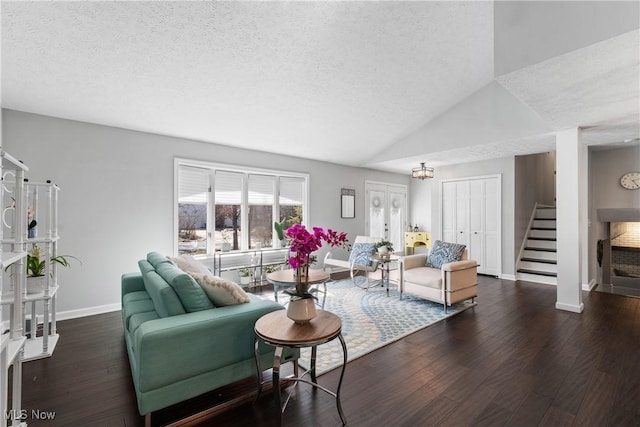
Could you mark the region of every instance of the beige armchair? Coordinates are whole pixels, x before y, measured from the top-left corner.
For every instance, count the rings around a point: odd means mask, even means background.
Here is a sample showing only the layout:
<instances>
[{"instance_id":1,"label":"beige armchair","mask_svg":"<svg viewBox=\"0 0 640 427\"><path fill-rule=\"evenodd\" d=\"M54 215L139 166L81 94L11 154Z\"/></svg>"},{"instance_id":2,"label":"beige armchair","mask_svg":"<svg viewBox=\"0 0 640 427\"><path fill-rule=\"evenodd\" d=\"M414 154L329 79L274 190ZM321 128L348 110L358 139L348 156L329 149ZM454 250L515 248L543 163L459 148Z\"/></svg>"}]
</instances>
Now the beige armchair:
<instances>
[{"instance_id":1,"label":"beige armchair","mask_svg":"<svg viewBox=\"0 0 640 427\"><path fill-rule=\"evenodd\" d=\"M425 266L428 254L424 253L402 257L400 261L400 269L391 272L390 279L399 282L400 298L406 293L443 304L445 313L448 306L467 299L474 299L477 295L477 261L467 259L467 251L465 250L461 261L446 263L439 269Z\"/></svg>"}]
</instances>

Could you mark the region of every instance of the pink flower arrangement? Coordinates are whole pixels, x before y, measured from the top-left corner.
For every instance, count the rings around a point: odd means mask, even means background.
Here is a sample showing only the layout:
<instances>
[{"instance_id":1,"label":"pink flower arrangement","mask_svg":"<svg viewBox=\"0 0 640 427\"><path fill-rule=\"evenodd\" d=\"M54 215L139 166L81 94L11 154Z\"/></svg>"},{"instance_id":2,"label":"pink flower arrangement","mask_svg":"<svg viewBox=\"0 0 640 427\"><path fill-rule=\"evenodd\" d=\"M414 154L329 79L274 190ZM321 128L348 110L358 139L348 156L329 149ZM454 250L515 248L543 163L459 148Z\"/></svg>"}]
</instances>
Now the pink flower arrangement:
<instances>
[{"instance_id":1,"label":"pink flower arrangement","mask_svg":"<svg viewBox=\"0 0 640 427\"><path fill-rule=\"evenodd\" d=\"M337 246L342 247L348 250L350 246L347 239L347 235L343 232L337 232L331 229L327 229L326 232L321 227L313 227L313 233L309 232L302 224L297 224L287 229L285 234L290 239L292 256L290 256L289 261L290 266L298 272L296 288L296 295L301 297L308 293L308 284L305 279L307 274L308 268L315 259L312 253L319 249L324 242L333 247Z\"/></svg>"}]
</instances>

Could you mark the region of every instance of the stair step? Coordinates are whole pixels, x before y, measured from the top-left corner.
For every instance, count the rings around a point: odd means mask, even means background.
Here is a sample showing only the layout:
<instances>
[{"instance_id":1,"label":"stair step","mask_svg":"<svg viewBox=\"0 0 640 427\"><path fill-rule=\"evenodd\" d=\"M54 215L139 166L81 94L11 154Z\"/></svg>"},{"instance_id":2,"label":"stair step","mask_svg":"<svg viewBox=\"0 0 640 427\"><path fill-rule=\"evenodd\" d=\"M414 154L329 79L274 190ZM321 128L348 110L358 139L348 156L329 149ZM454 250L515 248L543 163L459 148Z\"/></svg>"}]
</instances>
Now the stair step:
<instances>
[{"instance_id":1,"label":"stair step","mask_svg":"<svg viewBox=\"0 0 640 427\"><path fill-rule=\"evenodd\" d=\"M529 238L526 242L526 248L530 249L532 248L536 249L551 250L556 250L557 244L555 240L543 239L533 239Z\"/></svg>"},{"instance_id":2,"label":"stair step","mask_svg":"<svg viewBox=\"0 0 640 427\"><path fill-rule=\"evenodd\" d=\"M532 282L548 284L553 285L557 285L557 277L541 275L517 272L516 279L519 280Z\"/></svg>"},{"instance_id":3,"label":"stair step","mask_svg":"<svg viewBox=\"0 0 640 427\"><path fill-rule=\"evenodd\" d=\"M557 261L557 253L553 250L541 250L525 248L522 254L522 259L528 258L536 260L544 260Z\"/></svg>"},{"instance_id":4,"label":"stair step","mask_svg":"<svg viewBox=\"0 0 640 427\"><path fill-rule=\"evenodd\" d=\"M532 224L532 228L539 229L551 229L555 230L556 228L556 222L555 220L545 219L534 219L533 223Z\"/></svg>"},{"instance_id":5,"label":"stair step","mask_svg":"<svg viewBox=\"0 0 640 427\"><path fill-rule=\"evenodd\" d=\"M557 264L557 261L553 259L532 258L528 257L523 257L522 259L521 257L521 261L528 262L533 262L551 264Z\"/></svg>"},{"instance_id":6,"label":"stair step","mask_svg":"<svg viewBox=\"0 0 640 427\"><path fill-rule=\"evenodd\" d=\"M531 238L540 238L551 239L555 240L556 238L556 231L554 230L547 230L533 229L534 228L530 229L528 237Z\"/></svg>"},{"instance_id":7,"label":"stair step","mask_svg":"<svg viewBox=\"0 0 640 427\"><path fill-rule=\"evenodd\" d=\"M552 273L557 274L557 265L554 263L530 261L521 260L518 264L518 270L526 270L529 272L534 272L538 274L545 274Z\"/></svg>"},{"instance_id":8,"label":"stair step","mask_svg":"<svg viewBox=\"0 0 640 427\"><path fill-rule=\"evenodd\" d=\"M532 270L524 269L517 269L518 273L523 273L536 275L553 277L557 277L557 273L555 272L544 272Z\"/></svg>"},{"instance_id":9,"label":"stair step","mask_svg":"<svg viewBox=\"0 0 640 427\"><path fill-rule=\"evenodd\" d=\"M537 208L536 210L535 219L551 219L555 220L556 218L556 209L554 208Z\"/></svg>"},{"instance_id":10,"label":"stair step","mask_svg":"<svg viewBox=\"0 0 640 427\"><path fill-rule=\"evenodd\" d=\"M552 248L544 248L528 247L523 248L527 251L534 251L544 253L556 253L556 249Z\"/></svg>"}]
</instances>

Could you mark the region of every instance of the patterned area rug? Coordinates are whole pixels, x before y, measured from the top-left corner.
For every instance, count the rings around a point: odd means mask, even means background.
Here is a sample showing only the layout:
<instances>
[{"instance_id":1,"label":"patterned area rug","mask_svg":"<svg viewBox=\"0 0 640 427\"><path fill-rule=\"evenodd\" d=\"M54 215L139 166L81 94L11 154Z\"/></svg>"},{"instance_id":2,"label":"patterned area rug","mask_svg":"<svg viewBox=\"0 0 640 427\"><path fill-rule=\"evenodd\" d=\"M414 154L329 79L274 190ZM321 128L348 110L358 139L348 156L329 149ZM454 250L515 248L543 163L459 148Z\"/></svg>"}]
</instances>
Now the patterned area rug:
<instances>
[{"instance_id":1,"label":"patterned area rug","mask_svg":"<svg viewBox=\"0 0 640 427\"><path fill-rule=\"evenodd\" d=\"M398 289L393 285L387 298L386 288L378 286L366 290L353 285L350 279L327 283L327 295L324 309L338 315L342 320L342 333L347 345L349 362L392 342L462 311L475 305L468 300L448 308L446 315L442 305L405 294L400 301ZM343 356L340 341L336 339L318 347L316 366L318 375L342 365ZM311 349L302 349L301 365L305 367L309 364ZM281 293L278 298L281 303L286 302L286 294ZM318 299L322 300L321 293Z\"/></svg>"}]
</instances>

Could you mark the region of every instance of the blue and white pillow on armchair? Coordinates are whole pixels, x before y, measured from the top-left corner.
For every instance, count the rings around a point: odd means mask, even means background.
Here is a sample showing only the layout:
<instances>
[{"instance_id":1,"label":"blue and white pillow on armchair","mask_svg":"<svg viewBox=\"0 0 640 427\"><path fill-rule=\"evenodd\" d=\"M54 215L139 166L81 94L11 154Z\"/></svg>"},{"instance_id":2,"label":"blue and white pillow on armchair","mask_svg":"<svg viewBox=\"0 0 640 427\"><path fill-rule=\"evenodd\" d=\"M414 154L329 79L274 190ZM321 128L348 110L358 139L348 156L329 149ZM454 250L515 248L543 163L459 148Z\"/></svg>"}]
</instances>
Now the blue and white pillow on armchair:
<instances>
[{"instance_id":1,"label":"blue and white pillow on armchair","mask_svg":"<svg viewBox=\"0 0 640 427\"><path fill-rule=\"evenodd\" d=\"M375 243L370 243L358 242L353 244L349 258L349 263L354 263L360 265L368 265L370 261L371 256L375 251Z\"/></svg>"},{"instance_id":2,"label":"blue and white pillow on armchair","mask_svg":"<svg viewBox=\"0 0 640 427\"><path fill-rule=\"evenodd\" d=\"M450 262L458 261L462 258L466 245L455 243L443 242L439 240L436 240L433 245L429 253L426 264L427 267L441 268L443 264Z\"/></svg>"}]
</instances>

